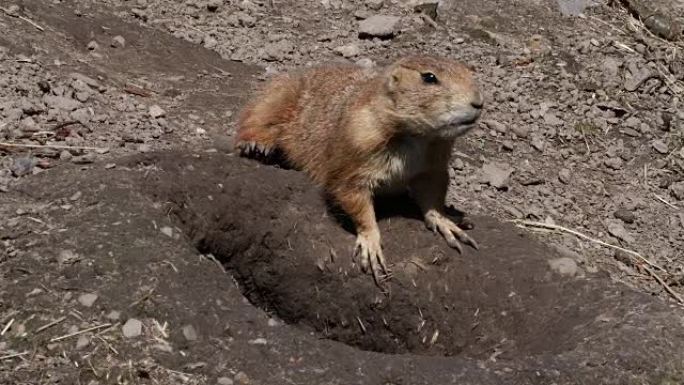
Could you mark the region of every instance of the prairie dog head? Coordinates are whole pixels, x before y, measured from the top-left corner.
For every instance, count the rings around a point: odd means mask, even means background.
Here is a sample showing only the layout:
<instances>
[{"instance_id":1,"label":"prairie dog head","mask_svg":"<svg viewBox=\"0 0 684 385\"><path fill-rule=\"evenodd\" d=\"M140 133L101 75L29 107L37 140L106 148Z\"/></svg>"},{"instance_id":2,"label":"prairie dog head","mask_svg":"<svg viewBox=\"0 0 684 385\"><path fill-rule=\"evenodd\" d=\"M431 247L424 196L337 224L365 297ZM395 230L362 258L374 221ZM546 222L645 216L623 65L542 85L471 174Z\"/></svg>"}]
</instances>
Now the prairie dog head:
<instances>
[{"instance_id":1,"label":"prairie dog head","mask_svg":"<svg viewBox=\"0 0 684 385\"><path fill-rule=\"evenodd\" d=\"M454 60L435 57L415 56L401 59L390 66L386 75L385 84L387 95L391 101L391 112L401 123L402 129L412 134L449 137L454 137L464 134L474 126L480 116L484 102L483 98L470 70L463 64Z\"/></svg>"}]
</instances>

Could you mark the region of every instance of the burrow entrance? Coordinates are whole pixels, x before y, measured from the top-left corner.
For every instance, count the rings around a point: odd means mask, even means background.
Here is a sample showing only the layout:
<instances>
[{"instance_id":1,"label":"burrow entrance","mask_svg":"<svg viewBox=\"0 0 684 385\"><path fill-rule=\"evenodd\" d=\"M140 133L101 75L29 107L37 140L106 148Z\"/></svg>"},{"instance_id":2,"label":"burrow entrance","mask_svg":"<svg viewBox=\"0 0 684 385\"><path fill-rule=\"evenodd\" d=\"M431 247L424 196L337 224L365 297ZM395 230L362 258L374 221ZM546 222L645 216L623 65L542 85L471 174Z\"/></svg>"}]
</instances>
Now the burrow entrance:
<instances>
[{"instance_id":1,"label":"burrow entrance","mask_svg":"<svg viewBox=\"0 0 684 385\"><path fill-rule=\"evenodd\" d=\"M462 256L448 247L441 238L427 231L405 200L394 200L380 210L386 217L380 221L386 253L394 266L389 295L382 294L370 277L352 265L351 253L354 237L333 218L320 194L301 173L257 164L248 160L217 156L204 161L201 168L173 161L163 165L163 170L176 176L152 181L151 187L156 198L167 203L171 213L202 253L211 253L229 268L251 302L291 324L314 331L321 336L363 349L377 352L507 359L544 354L558 354L588 343L602 344L603 333L615 325L600 316L610 311L612 319L618 320L628 312L628 298L621 295L622 289L603 279L587 277L579 270L575 276L561 275L552 270L549 262L558 256L509 225L484 217L472 217L476 227L471 233L481 245L481 251L467 249Z\"/></svg>"}]
</instances>

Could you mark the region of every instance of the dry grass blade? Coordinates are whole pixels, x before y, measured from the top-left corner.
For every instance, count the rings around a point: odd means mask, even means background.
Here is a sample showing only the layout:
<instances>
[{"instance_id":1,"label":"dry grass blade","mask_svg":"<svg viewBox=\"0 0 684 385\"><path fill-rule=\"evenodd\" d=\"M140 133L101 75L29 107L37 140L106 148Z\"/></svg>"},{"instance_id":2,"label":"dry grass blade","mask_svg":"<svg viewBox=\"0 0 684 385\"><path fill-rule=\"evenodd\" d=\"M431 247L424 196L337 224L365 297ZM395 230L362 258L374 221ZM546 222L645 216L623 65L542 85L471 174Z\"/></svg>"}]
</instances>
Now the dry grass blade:
<instances>
[{"instance_id":1,"label":"dry grass blade","mask_svg":"<svg viewBox=\"0 0 684 385\"><path fill-rule=\"evenodd\" d=\"M51 339L50 342L55 342L59 341L76 336L90 332L99 329L111 326L113 324L109 323L99 325L72 333L65 335L57 337Z\"/></svg>"},{"instance_id":2,"label":"dry grass blade","mask_svg":"<svg viewBox=\"0 0 684 385\"><path fill-rule=\"evenodd\" d=\"M11 354L3 356L0 356L0 361L14 358L23 356L29 354L28 350L24 352Z\"/></svg>"},{"instance_id":3,"label":"dry grass blade","mask_svg":"<svg viewBox=\"0 0 684 385\"><path fill-rule=\"evenodd\" d=\"M36 334L41 332L64 321L66 318L66 316L62 316L56 320L49 323L38 328L35 332Z\"/></svg>"},{"instance_id":4,"label":"dry grass blade","mask_svg":"<svg viewBox=\"0 0 684 385\"><path fill-rule=\"evenodd\" d=\"M515 220L512 222L523 226L538 227L556 230L566 232L595 243L627 253L635 256L649 266L667 273L665 269L651 262L640 254L634 251L604 242L571 229L556 225L539 222L519 220ZM657 273L647 266L642 267L680 304L684 304L684 299L671 288Z\"/></svg>"},{"instance_id":5,"label":"dry grass blade","mask_svg":"<svg viewBox=\"0 0 684 385\"><path fill-rule=\"evenodd\" d=\"M41 26L27 17L19 15L9 11L11 10L0 7L0 11L1 9L7 16L14 17L18 18L30 24L40 31L43 32L45 29Z\"/></svg>"},{"instance_id":6,"label":"dry grass blade","mask_svg":"<svg viewBox=\"0 0 684 385\"><path fill-rule=\"evenodd\" d=\"M519 225L530 227L537 227L560 231L572 234L579 237L597 244L627 253L636 257L643 262L656 269L665 272L667 270L652 262L637 252L596 239L574 230L562 226L540 222L520 220L514 220L513 222Z\"/></svg>"}]
</instances>

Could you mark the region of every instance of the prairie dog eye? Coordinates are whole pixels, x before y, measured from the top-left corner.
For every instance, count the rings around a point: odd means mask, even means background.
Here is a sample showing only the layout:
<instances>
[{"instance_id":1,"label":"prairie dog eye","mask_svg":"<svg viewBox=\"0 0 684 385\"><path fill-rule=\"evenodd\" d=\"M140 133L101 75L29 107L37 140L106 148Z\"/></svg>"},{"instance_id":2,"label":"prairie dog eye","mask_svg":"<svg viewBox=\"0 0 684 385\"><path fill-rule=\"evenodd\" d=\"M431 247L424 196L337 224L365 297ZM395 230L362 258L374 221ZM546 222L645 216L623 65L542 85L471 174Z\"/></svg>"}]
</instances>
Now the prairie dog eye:
<instances>
[{"instance_id":1,"label":"prairie dog eye","mask_svg":"<svg viewBox=\"0 0 684 385\"><path fill-rule=\"evenodd\" d=\"M424 82L430 84L434 84L438 83L438 79L437 78L433 73L427 72L426 73L422 73L421 76Z\"/></svg>"}]
</instances>

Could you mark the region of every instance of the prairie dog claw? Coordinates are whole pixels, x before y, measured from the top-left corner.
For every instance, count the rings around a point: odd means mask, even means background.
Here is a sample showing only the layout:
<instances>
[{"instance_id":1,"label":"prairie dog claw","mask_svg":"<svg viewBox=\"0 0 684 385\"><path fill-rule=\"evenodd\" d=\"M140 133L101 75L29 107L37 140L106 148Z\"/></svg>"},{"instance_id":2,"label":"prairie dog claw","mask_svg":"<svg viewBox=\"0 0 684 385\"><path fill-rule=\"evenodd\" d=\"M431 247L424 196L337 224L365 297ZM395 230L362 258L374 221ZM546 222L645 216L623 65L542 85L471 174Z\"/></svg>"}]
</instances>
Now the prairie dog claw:
<instances>
[{"instance_id":1,"label":"prairie dog claw","mask_svg":"<svg viewBox=\"0 0 684 385\"><path fill-rule=\"evenodd\" d=\"M240 154L240 155L250 157L259 156L268 157L272 151L272 147L259 143L252 141L247 142L239 142L236 146Z\"/></svg>"},{"instance_id":2,"label":"prairie dog claw","mask_svg":"<svg viewBox=\"0 0 684 385\"><path fill-rule=\"evenodd\" d=\"M472 247L477 250L479 249L478 243L465 233L466 232L457 225L450 219L440 213L434 211L426 214L425 221L426 225L431 231L440 233L445 239L448 245L462 253L463 251L462 247L459 242L459 241Z\"/></svg>"},{"instance_id":3,"label":"prairie dog claw","mask_svg":"<svg viewBox=\"0 0 684 385\"><path fill-rule=\"evenodd\" d=\"M381 284L383 275L388 275L388 271L379 238L379 236L371 236L360 234L357 238L354 250L354 259L360 259L361 270L366 274L370 267L370 270L377 285Z\"/></svg>"}]
</instances>

